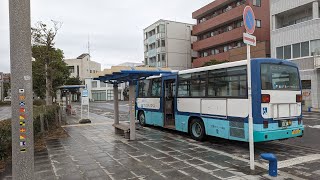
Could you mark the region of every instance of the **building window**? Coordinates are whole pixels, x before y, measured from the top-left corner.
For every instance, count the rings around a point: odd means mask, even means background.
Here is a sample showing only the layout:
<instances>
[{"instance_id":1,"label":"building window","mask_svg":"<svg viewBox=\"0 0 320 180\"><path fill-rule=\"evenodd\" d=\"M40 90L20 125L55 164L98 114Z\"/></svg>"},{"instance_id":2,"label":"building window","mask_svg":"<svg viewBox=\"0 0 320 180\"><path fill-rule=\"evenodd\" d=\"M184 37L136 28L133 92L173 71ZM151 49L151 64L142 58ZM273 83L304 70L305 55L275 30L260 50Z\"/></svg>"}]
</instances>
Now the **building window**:
<instances>
[{"instance_id":1,"label":"building window","mask_svg":"<svg viewBox=\"0 0 320 180\"><path fill-rule=\"evenodd\" d=\"M301 57L303 57L310 56L309 51L310 47L309 49L309 41L305 42L302 42L301 45Z\"/></svg>"},{"instance_id":2,"label":"building window","mask_svg":"<svg viewBox=\"0 0 320 180\"><path fill-rule=\"evenodd\" d=\"M164 33L165 31L165 25L164 24L160 24L159 27L160 33Z\"/></svg>"},{"instance_id":3,"label":"building window","mask_svg":"<svg viewBox=\"0 0 320 180\"><path fill-rule=\"evenodd\" d=\"M283 47L277 47L276 50L276 57L279 59L283 59L284 55L283 54Z\"/></svg>"},{"instance_id":4,"label":"building window","mask_svg":"<svg viewBox=\"0 0 320 180\"><path fill-rule=\"evenodd\" d=\"M69 72L72 73L76 72L75 71L75 70L74 66L69 66L68 69L69 67Z\"/></svg>"},{"instance_id":5,"label":"building window","mask_svg":"<svg viewBox=\"0 0 320 180\"><path fill-rule=\"evenodd\" d=\"M253 5L259 7L261 7L261 0L253 0Z\"/></svg>"},{"instance_id":6,"label":"building window","mask_svg":"<svg viewBox=\"0 0 320 180\"><path fill-rule=\"evenodd\" d=\"M311 48L311 54L312 56L315 55L316 52L316 55L320 55L320 39L316 40L314 40L310 42Z\"/></svg>"},{"instance_id":7,"label":"building window","mask_svg":"<svg viewBox=\"0 0 320 180\"><path fill-rule=\"evenodd\" d=\"M284 46L284 59L291 59L291 45L287 45L289 46Z\"/></svg>"},{"instance_id":8,"label":"building window","mask_svg":"<svg viewBox=\"0 0 320 180\"><path fill-rule=\"evenodd\" d=\"M161 40L161 47L165 47L165 40Z\"/></svg>"},{"instance_id":9,"label":"building window","mask_svg":"<svg viewBox=\"0 0 320 180\"><path fill-rule=\"evenodd\" d=\"M92 88L97 88L97 81L92 81Z\"/></svg>"},{"instance_id":10,"label":"building window","mask_svg":"<svg viewBox=\"0 0 320 180\"><path fill-rule=\"evenodd\" d=\"M311 89L311 80L301 80L302 85L302 89Z\"/></svg>"},{"instance_id":11,"label":"building window","mask_svg":"<svg viewBox=\"0 0 320 180\"><path fill-rule=\"evenodd\" d=\"M256 26L257 28L261 28L261 20L256 20Z\"/></svg>"},{"instance_id":12,"label":"building window","mask_svg":"<svg viewBox=\"0 0 320 180\"><path fill-rule=\"evenodd\" d=\"M301 57L301 50L300 43L296 43L298 44L293 44L292 46L293 54L293 58L297 58Z\"/></svg>"},{"instance_id":13,"label":"building window","mask_svg":"<svg viewBox=\"0 0 320 180\"><path fill-rule=\"evenodd\" d=\"M102 82L100 82L100 87L106 87L106 83Z\"/></svg>"}]
</instances>

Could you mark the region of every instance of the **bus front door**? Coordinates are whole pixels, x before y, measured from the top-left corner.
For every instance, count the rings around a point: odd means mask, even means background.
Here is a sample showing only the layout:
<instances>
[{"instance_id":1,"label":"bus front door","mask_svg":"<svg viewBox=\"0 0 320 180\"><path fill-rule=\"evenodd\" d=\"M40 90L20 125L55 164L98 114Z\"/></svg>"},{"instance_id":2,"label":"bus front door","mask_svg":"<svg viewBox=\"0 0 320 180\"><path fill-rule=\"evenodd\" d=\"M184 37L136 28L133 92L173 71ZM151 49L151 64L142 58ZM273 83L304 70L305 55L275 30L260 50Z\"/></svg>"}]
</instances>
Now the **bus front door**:
<instances>
[{"instance_id":1,"label":"bus front door","mask_svg":"<svg viewBox=\"0 0 320 180\"><path fill-rule=\"evenodd\" d=\"M175 129L175 124L174 109L175 87L175 79L164 80L165 90L164 95L165 93L164 100L164 127L167 128L171 129Z\"/></svg>"}]
</instances>

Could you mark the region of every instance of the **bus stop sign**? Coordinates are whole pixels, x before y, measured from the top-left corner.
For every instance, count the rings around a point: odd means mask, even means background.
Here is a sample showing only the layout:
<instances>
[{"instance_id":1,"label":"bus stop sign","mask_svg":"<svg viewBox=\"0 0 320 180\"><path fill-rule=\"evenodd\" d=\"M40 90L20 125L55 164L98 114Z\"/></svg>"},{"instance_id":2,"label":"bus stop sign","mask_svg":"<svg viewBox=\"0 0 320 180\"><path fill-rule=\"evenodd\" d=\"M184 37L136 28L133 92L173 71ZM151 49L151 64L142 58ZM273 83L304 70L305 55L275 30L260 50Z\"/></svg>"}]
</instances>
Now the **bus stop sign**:
<instances>
[{"instance_id":1,"label":"bus stop sign","mask_svg":"<svg viewBox=\"0 0 320 180\"><path fill-rule=\"evenodd\" d=\"M251 7L250 6L246 6L244 9L243 15L243 19L246 31L249 34L253 34L255 30L256 25L255 16L253 11Z\"/></svg>"}]
</instances>

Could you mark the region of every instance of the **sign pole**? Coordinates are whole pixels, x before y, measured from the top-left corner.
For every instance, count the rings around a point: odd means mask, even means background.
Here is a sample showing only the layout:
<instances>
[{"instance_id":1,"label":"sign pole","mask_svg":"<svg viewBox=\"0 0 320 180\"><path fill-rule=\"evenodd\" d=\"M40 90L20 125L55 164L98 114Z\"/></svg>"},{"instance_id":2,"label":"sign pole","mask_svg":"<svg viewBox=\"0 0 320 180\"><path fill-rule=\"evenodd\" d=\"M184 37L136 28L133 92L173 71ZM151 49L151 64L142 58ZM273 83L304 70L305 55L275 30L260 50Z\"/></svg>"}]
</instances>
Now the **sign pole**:
<instances>
[{"instance_id":1,"label":"sign pole","mask_svg":"<svg viewBox=\"0 0 320 180\"><path fill-rule=\"evenodd\" d=\"M12 129L12 179L19 180L25 180L34 179L34 147L33 124L33 102L32 67L31 38L30 11L30 0L9 0L10 37L10 48L11 70L11 78L12 100L11 104L12 112L12 117L11 121Z\"/></svg>"},{"instance_id":2,"label":"sign pole","mask_svg":"<svg viewBox=\"0 0 320 180\"><path fill-rule=\"evenodd\" d=\"M248 114L249 135L249 142L250 160L250 168L251 170L255 170L254 159L254 147L253 130L253 126L252 109L252 100L251 83L251 56L250 51L251 49L249 44L247 44L247 68L248 86Z\"/></svg>"},{"instance_id":3,"label":"sign pole","mask_svg":"<svg viewBox=\"0 0 320 180\"><path fill-rule=\"evenodd\" d=\"M256 46L256 37L252 35L254 33L256 24L255 16L253 11L251 7L247 5L244 9L243 14L243 18L244 24L246 31L247 32L243 34L243 40L246 45L247 43L247 73L248 93L248 115L249 143L250 164L250 170L255 170L254 157L254 135L253 137L254 130L252 112L252 97L251 76L251 52L250 46Z\"/></svg>"}]
</instances>

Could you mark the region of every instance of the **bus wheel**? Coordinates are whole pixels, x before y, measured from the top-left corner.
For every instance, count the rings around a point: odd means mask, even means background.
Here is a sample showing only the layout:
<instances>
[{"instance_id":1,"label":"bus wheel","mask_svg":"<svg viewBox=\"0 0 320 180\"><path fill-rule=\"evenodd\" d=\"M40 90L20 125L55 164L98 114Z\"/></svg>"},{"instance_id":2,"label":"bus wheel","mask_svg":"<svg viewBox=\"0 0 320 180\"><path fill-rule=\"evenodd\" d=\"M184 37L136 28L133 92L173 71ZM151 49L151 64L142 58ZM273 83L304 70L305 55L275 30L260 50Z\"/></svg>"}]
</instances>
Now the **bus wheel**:
<instances>
[{"instance_id":1,"label":"bus wheel","mask_svg":"<svg viewBox=\"0 0 320 180\"><path fill-rule=\"evenodd\" d=\"M205 137L205 128L202 120L198 119L192 119L190 125L190 129L189 127L190 131L189 131L190 133L192 138L198 141L203 141Z\"/></svg>"},{"instance_id":2,"label":"bus wheel","mask_svg":"<svg viewBox=\"0 0 320 180\"><path fill-rule=\"evenodd\" d=\"M143 111L139 112L138 118L139 116L139 121L140 125L145 126L146 124L146 122L144 121L146 121L144 112Z\"/></svg>"}]
</instances>

